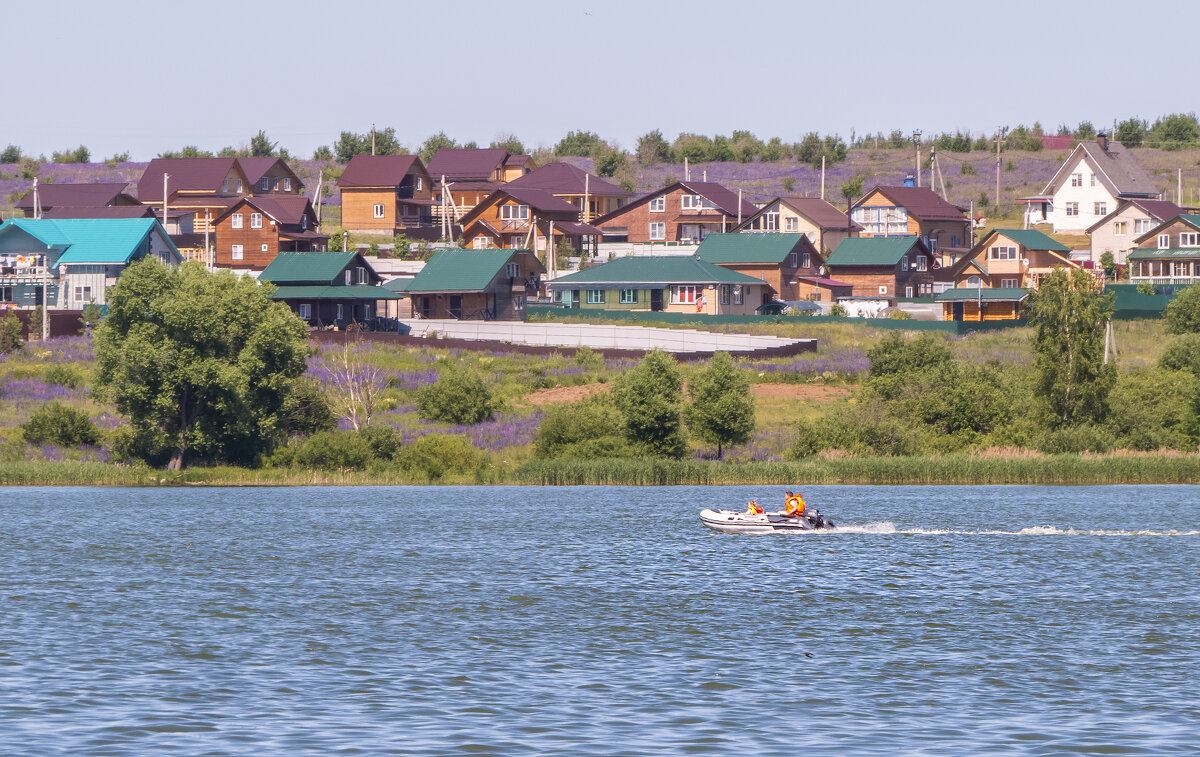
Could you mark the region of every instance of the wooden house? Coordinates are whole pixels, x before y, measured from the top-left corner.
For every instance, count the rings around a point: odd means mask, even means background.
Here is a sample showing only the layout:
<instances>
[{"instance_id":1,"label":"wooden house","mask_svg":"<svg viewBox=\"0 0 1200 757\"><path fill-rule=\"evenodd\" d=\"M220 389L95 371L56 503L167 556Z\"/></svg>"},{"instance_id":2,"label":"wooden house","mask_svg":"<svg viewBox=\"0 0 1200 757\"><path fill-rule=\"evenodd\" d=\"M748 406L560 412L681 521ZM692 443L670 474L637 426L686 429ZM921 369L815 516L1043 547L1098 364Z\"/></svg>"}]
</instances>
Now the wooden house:
<instances>
[{"instance_id":1,"label":"wooden house","mask_svg":"<svg viewBox=\"0 0 1200 757\"><path fill-rule=\"evenodd\" d=\"M238 199L251 193L250 183L236 158L187 158L169 159L157 158L149 163L138 183L138 198L142 204L163 208L164 175L168 194L165 204L169 209L195 212L194 230L199 233L210 231L212 222L232 206Z\"/></svg>"},{"instance_id":2,"label":"wooden house","mask_svg":"<svg viewBox=\"0 0 1200 757\"><path fill-rule=\"evenodd\" d=\"M431 208L434 189L430 174L418 156L412 155L382 156L355 155L346 167L337 183L341 193L341 225L354 233L404 234L413 238L429 240L438 238L439 230L433 222Z\"/></svg>"},{"instance_id":3,"label":"wooden house","mask_svg":"<svg viewBox=\"0 0 1200 757\"><path fill-rule=\"evenodd\" d=\"M943 320L974 322L1006 320L1017 320L1024 316L1029 290L1023 288L1003 287L958 287L942 292L935 296L935 301L941 304L943 309Z\"/></svg>"},{"instance_id":4,"label":"wooden house","mask_svg":"<svg viewBox=\"0 0 1200 757\"><path fill-rule=\"evenodd\" d=\"M262 271L282 252L318 252L327 249L328 237L319 232L314 209L307 197L275 195L262 197L250 196L240 199L214 220L214 267L248 271Z\"/></svg>"},{"instance_id":5,"label":"wooden house","mask_svg":"<svg viewBox=\"0 0 1200 757\"><path fill-rule=\"evenodd\" d=\"M258 281L275 285L271 299L285 302L299 317L313 327L345 328L353 324L370 326L376 317L378 302L398 299L399 295L381 285L382 279L362 256L355 252L285 252L277 255L259 276Z\"/></svg>"},{"instance_id":6,"label":"wooden house","mask_svg":"<svg viewBox=\"0 0 1200 757\"><path fill-rule=\"evenodd\" d=\"M514 179L507 184L506 188L529 188L544 191L577 207L579 212L578 220L587 224L593 219L619 209L633 197L633 193L568 163L562 162L553 162Z\"/></svg>"},{"instance_id":7,"label":"wooden house","mask_svg":"<svg viewBox=\"0 0 1200 757\"><path fill-rule=\"evenodd\" d=\"M849 219L846 214L827 201L819 198L795 197L776 197L732 230L736 232L787 233L801 233L806 235L819 252L827 255L845 238L858 235L861 227Z\"/></svg>"},{"instance_id":8,"label":"wooden house","mask_svg":"<svg viewBox=\"0 0 1200 757\"><path fill-rule=\"evenodd\" d=\"M553 279L546 284L554 301L580 310L623 310L748 315L773 299L774 289L766 281L703 260L696 256L628 256Z\"/></svg>"},{"instance_id":9,"label":"wooden house","mask_svg":"<svg viewBox=\"0 0 1200 757\"><path fill-rule=\"evenodd\" d=\"M739 200L739 195L716 182L678 182L641 197L616 210L594 220L592 224L603 231L605 241L627 242L636 244L659 243L675 243L698 244L711 233L728 232L759 209L748 201Z\"/></svg>"},{"instance_id":10,"label":"wooden house","mask_svg":"<svg viewBox=\"0 0 1200 757\"><path fill-rule=\"evenodd\" d=\"M972 224L964 210L949 203L929 189L911 186L877 186L870 190L854 205L851 213L852 219L862 227L858 235L866 237L918 236L930 253L937 255L942 266L953 265L972 245Z\"/></svg>"},{"instance_id":11,"label":"wooden house","mask_svg":"<svg viewBox=\"0 0 1200 757\"><path fill-rule=\"evenodd\" d=\"M1159 224L1148 232L1137 238L1138 247L1128 254L1129 277L1132 283L1147 283L1155 285L1187 286L1200 283L1200 214L1179 214Z\"/></svg>"},{"instance_id":12,"label":"wooden house","mask_svg":"<svg viewBox=\"0 0 1200 757\"><path fill-rule=\"evenodd\" d=\"M128 184L121 182L113 183L62 183L39 184L36 192L30 191L14 205L26 218L45 217L52 211L62 212L70 208L136 207L141 204L126 191Z\"/></svg>"},{"instance_id":13,"label":"wooden house","mask_svg":"<svg viewBox=\"0 0 1200 757\"><path fill-rule=\"evenodd\" d=\"M511 249L528 248L542 254L547 251L549 240L553 235L556 251L568 243L577 251L592 250L601 233L599 229L579 221L579 208L543 190L517 187L510 184L493 192L462 218L462 243L470 249L485 249L498 248Z\"/></svg>"},{"instance_id":14,"label":"wooden house","mask_svg":"<svg viewBox=\"0 0 1200 757\"><path fill-rule=\"evenodd\" d=\"M270 157L245 157L236 159L247 178L250 193L259 196L274 194L293 195L303 195L305 187L303 182L287 162L280 158Z\"/></svg>"},{"instance_id":15,"label":"wooden house","mask_svg":"<svg viewBox=\"0 0 1200 757\"><path fill-rule=\"evenodd\" d=\"M760 233L740 233L710 234L699 247L696 254L701 259L767 282L782 301L812 300L833 301L838 283L824 275L825 260L805 233L764 232Z\"/></svg>"},{"instance_id":16,"label":"wooden house","mask_svg":"<svg viewBox=\"0 0 1200 757\"><path fill-rule=\"evenodd\" d=\"M1117 208L1087 229L1090 241L1090 257L1093 263L1099 263L1104 253L1111 253L1116 264L1124 264L1129 253L1138 247L1136 240L1167 220L1189 211L1175 203L1165 200L1125 199L1119 201Z\"/></svg>"},{"instance_id":17,"label":"wooden house","mask_svg":"<svg viewBox=\"0 0 1200 757\"><path fill-rule=\"evenodd\" d=\"M831 277L852 287L852 296L856 297L894 301L898 298L932 297L934 279L932 269L933 257L921 238L914 236L886 237L851 237L843 240L828 258L826 264Z\"/></svg>"},{"instance_id":18,"label":"wooden house","mask_svg":"<svg viewBox=\"0 0 1200 757\"><path fill-rule=\"evenodd\" d=\"M449 220L456 223L486 197L503 185L535 170L537 165L529 155L513 155L503 148L446 148L438 150L429 162L428 170L435 183L432 209L435 219L439 220L443 214L450 214Z\"/></svg>"},{"instance_id":19,"label":"wooden house","mask_svg":"<svg viewBox=\"0 0 1200 757\"><path fill-rule=\"evenodd\" d=\"M420 272L412 280L396 280L387 286L411 298L413 316L428 319L491 320L524 320L526 316L526 300L538 292L545 269L534 254L528 249L500 249L478 250L446 249L435 252Z\"/></svg>"},{"instance_id":20,"label":"wooden house","mask_svg":"<svg viewBox=\"0 0 1200 757\"><path fill-rule=\"evenodd\" d=\"M1037 289L1041 279L1057 268L1077 268L1081 266L1069 257L1070 249L1040 231L1031 229L993 229L950 269L955 288L976 288Z\"/></svg>"}]
</instances>

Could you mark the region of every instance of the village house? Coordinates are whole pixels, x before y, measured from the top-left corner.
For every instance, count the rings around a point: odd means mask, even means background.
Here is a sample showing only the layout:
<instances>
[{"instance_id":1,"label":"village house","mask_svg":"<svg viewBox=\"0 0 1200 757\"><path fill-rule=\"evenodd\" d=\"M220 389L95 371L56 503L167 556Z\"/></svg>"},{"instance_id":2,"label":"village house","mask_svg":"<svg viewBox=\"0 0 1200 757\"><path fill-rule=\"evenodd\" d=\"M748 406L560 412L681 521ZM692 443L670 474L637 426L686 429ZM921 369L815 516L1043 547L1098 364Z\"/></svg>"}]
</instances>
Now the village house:
<instances>
[{"instance_id":1,"label":"village house","mask_svg":"<svg viewBox=\"0 0 1200 757\"><path fill-rule=\"evenodd\" d=\"M546 269L529 249L497 249L477 250L445 249L436 251L418 274L411 280L397 279L386 286L409 297L414 317L429 319L491 320L524 320L526 316L526 300L538 292Z\"/></svg>"},{"instance_id":2,"label":"village house","mask_svg":"<svg viewBox=\"0 0 1200 757\"><path fill-rule=\"evenodd\" d=\"M956 288L944 291L935 297L935 301L941 304L943 309L942 320L973 322L1008 320L1017 320L1024 316L1026 303L1029 296L1029 290L1023 288L1001 287L976 287L969 288Z\"/></svg>"},{"instance_id":3,"label":"village house","mask_svg":"<svg viewBox=\"0 0 1200 757\"><path fill-rule=\"evenodd\" d=\"M63 212L67 208L135 207L140 205L137 199L127 193L127 184L123 182L112 183L39 183L36 192L30 191L15 204L16 209L21 210L26 218L46 217L47 212L55 211Z\"/></svg>"},{"instance_id":4,"label":"village house","mask_svg":"<svg viewBox=\"0 0 1200 757\"><path fill-rule=\"evenodd\" d=\"M160 223L150 218L116 219L11 219L0 226L0 305L6 307L31 308L43 304L43 286L48 289L48 301L51 308L80 310L89 303L106 304L107 291L131 263L149 256L171 265L182 263L181 257Z\"/></svg>"},{"instance_id":5,"label":"village house","mask_svg":"<svg viewBox=\"0 0 1200 757\"><path fill-rule=\"evenodd\" d=\"M442 215L449 214L448 221L455 223L500 186L531 172L538 167L529 155L513 155L503 148L444 148L437 151L429 163L428 171L435 183L432 210L435 220L440 220Z\"/></svg>"},{"instance_id":6,"label":"village house","mask_svg":"<svg viewBox=\"0 0 1200 757\"><path fill-rule=\"evenodd\" d=\"M1109 141L1102 132L1095 141L1079 142L1039 195L1018 199L1027 204L1026 217L1029 223L1051 223L1055 232L1082 233L1115 210L1121 200L1162 200L1162 194L1150 177L1138 164L1132 154L1119 143Z\"/></svg>"},{"instance_id":7,"label":"village house","mask_svg":"<svg viewBox=\"0 0 1200 757\"><path fill-rule=\"evenodd\" d=\"M845 238L858 235L861 227L849 219L846 214L827 201L819 198L795 197L776 197L768 202L760 209L732 230L736 232L768 232L801 233L806 235L819 252L827 255Z\"/></svg>"},{"instance_id":8,"label":"village house","mask_svg":"<svg viewBox=\"0 0 1200 757\"><path fill-rule=\"evenodd\" d=\"M1135 284L1144 283L1160 285L1189 286L1200 282L1200 214L1180 214L1162 222L1145 234L1136 239L1138 247L1129 253L1127 258L1130 281Z\"/></svg>"},{"instance_id":9,"label":"village house","mask_svg":"<svg viewBox=\"0 0 1200 757\"><path fill-rule=\"evenodd\" d=\"M782 301L809 300L833 302L839 294L849 295L850 285L824 276L825 260L805 233L762 232L758 233L729 233L708 235L695 254L701 259L767 282Z\"/></svg>"},{"instance_id":10,"label":"village house","mask_svg":"<svg viewBox=\"0 0 1200 757\"><path fill-rule=\"evenodd\" d=\"M256 196L272 194L303 195L304 185L301 179L283 159L272 157L244 157L236 159L247 179L250 193Z\"/></svg>"},{"instance_id":11,"label":"village house","mask_svg":"<svg viewBox=\"0 0 1200 757\"><path fill-rule=\"evenodd\" d=\"M439 238L439 230L433 221L431 208L434 191L430 175L419 157L414 155L380 156L356 155L349 162L337 182L341 195L341 226L354 233L376 233L390 236L401 234L417 239L432 240Z\"/></svg>"},{"instance_id":12,"label":"village house","mask_svg":"<svg viewBox=\"0 0 1200 757\"><path fill-rule=\"evenodd\" d=\"M956 288L975 288L982 286L986 288L1035 289L1039 287L1041 279L1059 268L1079 268L1080 264L1070 259L1070 248L1038 230L1030 229L991 229L950 271Z\"/></svg>"},{"instance_id":13,"label":"village house","mask_svg":"<svg viewBox=\"0 0 1200 757\"><path fill-rule=\"evenodd\" d=\"M620 208L594 220L593 224L602 230L605 241L629 242L634 244L669 243L699 244L708 234L729 231L759 210L749 201L739 200L738 194L715 182L678 182L636 199Z\"/></svg>"},{"instance_id":14,"label":"village house","mask_svg":"<svg viewBox=\"0 0 1200 757\"><path fill-rule=\"evenodd\" d=\"M579 222L588 223L593 219L620 209L634 194L568 163L562 162L553 162L512 180L505 188L530 188L545 191L579 208Z\"/></svg>"},{"instance_id":15,"label":"village house","mask_svg":"<svg viewBox=\"0 0 1200 757\"><path fill-rule=\"evenodd\" d=\"M492 193L461 219L462 229L461 239L464 246L478 250L496 248L516 249L528 248L540 253L546 252L549 239L553 234L556 254L566 253L564 245L569 245L578 252L593 250L601 232L596 227L580 222L578 207L543 190L520 187L508 184Z\"/></svg>"},{"instance_id":16,"label":"village house","mask_svg":"<svg viewBox=\"0 0 1200 757\"><path fill-rule=\"evenodd\" d=\"M937 256L942 267L951 265L972 246L972 223L964 210L951 204L928 188L906 186L877 186L866 193L853 207L851 215L853 220L861 226L860 237L918 236L928 252Z\"/></svg>"},{"instance_id":17,"label":"village house","mask_svg":"<svg viewBox=\"0 0 1200 757\"><path fill-rule=\"evenodd\" d=\"M212 222L243 196L250 193L249 181L235 158L204 158L164 159L151 160L138 183L138 199L143 204L163 208L164 175L166 175L168 197L165 204L170 209L191 211L195 213L194 230L200 233L211 230Z\"/></svg>"},{"instance_id":18,"label":"village house","mask_svg":"<svg viewBox=\"0 0 1200 757\"><path fill-rule=\"evenodd\" d=\"M264 197L250 196L239 199L227 210L214 220L214 244L213 265L218 268L226 268L241 271L263 271L281 252L314 252L327 250L328 236L319 233L314 209L306 196L269 195Z\"/></svg>"},{"instance_id":19,"label":"village house","mask_svg":"<svg viewBox=\"0 0 1200 757\"><path fill-rule=\"evenodd\" d=\"M906 235L846 238L826 260L829 276L852 287L851 297L885 300L893 304L897 298L932 297L934 277L932 271L933 258L922 237Z\"/></svg>"},{"instance_id":20,"label":"village house","mask_svg":"<svg viewBox=\"0 0 1200 757\"><path fill-rule=\"evenodd\" d=\"M1136 199L1131 200L1120 200L1117 208L1087 229L1090 240L1090 259L1095 263L1099 263L1103 253L1111 253L1116 264L1125 264L1128 253L1137 248L1136 239L1149 232L1164 221L1188 211L1172 201Z\"/></svg>"},{"instance_id":21,"label":"village house","mask_svg":"<svg viewBox=\"0 0 1200 757\"><path fill-rule=\"evenodd\" d=\"M583 310L621 310L743 315L754 314L757 308L771 301L774 290L767 282L691 256L628 256L553 279L546 284L555 302Z\"/></svg>"},{"instance_id":22,"label":"village house","mask_svg":"<svg viewBox=\"0 0 1200 757\"><path fill-rule=\"evenodd\" d=\"M398 299L399 295L381 286L382 279L362 256L355 252L282 252L275 257L257 279L261 282L273 284L275 288L270 297L275 300L285 302L297 316L311 327L344 329L353 325L370 328L376 318L376 307L379 302Z\"/></svg>"}]
</instances>

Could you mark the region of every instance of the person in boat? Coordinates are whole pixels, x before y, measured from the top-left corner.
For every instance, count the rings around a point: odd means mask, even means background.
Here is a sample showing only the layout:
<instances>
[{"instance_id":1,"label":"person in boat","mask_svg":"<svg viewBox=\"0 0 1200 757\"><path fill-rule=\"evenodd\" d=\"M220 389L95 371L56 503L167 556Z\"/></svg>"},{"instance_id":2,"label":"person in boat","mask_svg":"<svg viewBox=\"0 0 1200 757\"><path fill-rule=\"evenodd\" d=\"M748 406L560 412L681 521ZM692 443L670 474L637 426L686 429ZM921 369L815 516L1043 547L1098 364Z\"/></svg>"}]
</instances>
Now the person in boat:
<instances>
[{"instance_id":1,"label":"person in boat","mask_svg":"<svg viewBox=\"0 0 1200 757\"><path fill-rule=\"evenodd\" d=\"M746 514L763 514L764 512L763 508L757 504L756 499L751 499L748 503Z\"/></svg>"},{"instance_id":2,"label":"person in boat","mask_svg":"<svg viewBox=\"0 0 1200 757\"><path fill-rule=\"evenodd\" d=\"M802 496L787 490L786 494L784 515L791 517L802 517L805 511L806 506Z\"/></svg>"}]
</instances>

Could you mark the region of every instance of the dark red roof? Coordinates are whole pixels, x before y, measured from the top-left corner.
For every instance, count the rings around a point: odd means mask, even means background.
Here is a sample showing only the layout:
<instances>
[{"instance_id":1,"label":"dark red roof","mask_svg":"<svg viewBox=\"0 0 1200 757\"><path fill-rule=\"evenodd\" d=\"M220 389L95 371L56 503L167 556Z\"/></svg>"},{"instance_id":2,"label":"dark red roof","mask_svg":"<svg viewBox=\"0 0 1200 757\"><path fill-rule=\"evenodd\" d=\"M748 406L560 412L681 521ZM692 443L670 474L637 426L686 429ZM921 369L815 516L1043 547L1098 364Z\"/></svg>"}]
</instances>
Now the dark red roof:
<instances>
[{"instance_id":1,"label":"dark red roof","mask_svg":"<svg viewBox=\"0 0 1200 757\"><path fill-rule=\"evenodd\" d=\"M144 205L131 205L129 206L101 206L95 207L57 206L44 211L42 217L46 219L95 219L118 218L157 218L157 214L154 208Z\"/></svg>"},{"instance_id":2,"label":"dark red roof","mask_svg":"<svg viewBox=\"0 0 1200 757\"><path fill-rule=\"evenodd\" d=\"M1073 137L1070 135L1044 135L1040 137L1043 150L1069 150L1072 146Z\"/></svg>"},{"instance_id":3,"label":"dark red roof","mask_svg":"<svg viewBox=\"0 0 1200 757\"><path fill-rule=\"evenodd\" d=\"M730 215L738 215L738 193L731 190L716 182L688 182L681 183L693 192L709 200L721 210ZM759 208L744 198L741 204L741 214L744 218L757 212Z\"/></svg>"},{"instance_id":4,"label":"dark red roof","mask_svg":"<svg viewBox=\"0 0 1200 757\"><path fill-rule=\"evenodd\" d=\"M238 164L242 169L251 185L251 189L278 163L303 187L303 183L288 163L279 158L271 157L250 157L237 159Z\"/></svg>"},{"instance_id":5,"label":"dark red roof","mask_svg":"<svg viewBox=\"0 0 1200 757\"><path fill-rule=\"evenodd\" d=\"M966 221L966 213L943 199L930 189L921 187L887 186L875 186L872 191L879 191L898 206L905 208L908 214L920 221L935 221L939 220Z\"/></svg>"},{"instance_id":6,"label":"dark red roof","mask_svg":"<svg viewBox=\"0 0 1200 757\"><path fill-rule=\"evenodd\" d=\"M312 208L310 200L304 196L282 195L265 195L263 196L248 196L232 204L229 208L214 219L214 223L226 217L242 204L251 205L281 225L297 226L301 224L303 216L308 215L312 220L308 227L312 228L315 224L315 214Z\"/></svg>"},{"instance_id":7,"label":"dark red roof","mask_svg":"<svg viewBox=\"0 0 1200 757\"><path fill-rule=\"evenodd\" d=\"M1151 215L1161 220L1165 220L1181 214L1186 214L1188 210L1171 201L1161 200L1139 199L1133 202Z\"/></svg>"},{"instance_id":8,"label":"dark red roof","mask_svg":"<svg viewBox=\"0 0 1200 757\"><path fill-rule=\"evenodd\" d=\"M506 187L525 187L539 189L555 194L584 194L586 176L587 190L594 195L629 197L633 194L595 175L590 175L582 169L564 162L553 162L545 165L508 183Z\"/></svg>"},{"instance_id":9,"label":"dark red roof","mask_svg":"<svg viewBox=\"0 0 1200 757\"><path fill-rule=\"evenodd\" d=\"M469 179L488 180L494 178L497 168L503 165L509 154L504 148L465 149L461 148L443 148L438 151L428 164L428 171L431 176L440 180L443 175L450 179Z\"/></svg>"},{"instance_id":10,"label":"dark red roof","mask_svg":"<svg viewBox=\"0 0 1200 757\"><path fill-rule=\"evenodd\" d=\"M43 210L58 206L93 207L106 206L116 201L128 185L124 183L65 183L63 184L39 184L38 189L39 201ZM30 192L16 204L16 208L33 210L34 206L34 194ZM130 196L128 201L133 202L134 198Z\"/></svg>"},{"instance_id":11,"label":"dark red roof","mask_svg":"<svg viewBox=\"0 0 1200 757\"><path fill-rule=\"evenodd\" d=\"M831 229L847 229L848 221L846 214L824 199L804 197L780 197L780 201L788 205L822 228ZM850 222L849 226L854 229L861 229L860 225Z\"/></svg>"},{"instance_id":12,"label":"dark red roof","mask_svg":"<svg viewBox=\"0 0 1200 757\"><path fill-rule=\"evenodd\" d=\"M357 155L352 158L337 182L338 187L392 187L399 186L405 177L416 167L423 173L424 166L417 155L374 156Z\"/></svg>"},{"instance_id":13,"label":"dark red roof","mask_svg":"<svg viewBox=\"0 0 1200 757\"><path fill-rule=\"evenodd\" d=\"M532 158L530 155L510 155L505 158L504 163L505 167L516 166L520 166L525 164L531 162Z\"/></svg>"},{"instance_id":14,"label":"dark red roof","mask_svg":"<svg viewBox=\"0 0 1200 757\"><path fill-rule=\"evenodd\" d=\"M236 164L237 158L156 158L149 163L138 183L138 198L142 203L162 202L163 176L164 172L169 175L168 191L173 195L180 191L200 191L216 193L221 192L223 181Z\"/></svg>"},{"instance_id":15,"label":"dark red roof","mask_svg":"<svg viewBox=\"0 0 1200 757\"><path fill-rule=\"evenodd\" d=\"M524 187L514 187L510 184L497 191L507 194L522 203L529 205L534 210L547 213L554 212L568 212L579 213L579 208L543 190ZM487 200L479 205L485 204Z\"/></svg>"}]
</instances>

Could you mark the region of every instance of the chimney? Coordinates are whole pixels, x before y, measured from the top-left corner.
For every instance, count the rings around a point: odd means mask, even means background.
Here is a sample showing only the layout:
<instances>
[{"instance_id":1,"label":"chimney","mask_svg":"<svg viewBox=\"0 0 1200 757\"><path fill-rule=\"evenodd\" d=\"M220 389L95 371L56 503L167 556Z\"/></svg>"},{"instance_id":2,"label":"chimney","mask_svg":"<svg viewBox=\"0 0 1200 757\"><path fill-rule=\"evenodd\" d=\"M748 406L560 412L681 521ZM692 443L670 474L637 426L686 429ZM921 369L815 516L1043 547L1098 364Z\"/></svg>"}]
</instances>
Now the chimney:
<instances>
[{"instance_id":1,"label":"chimney","mask_svg":"<svg viewBox=\"0 0 1200 757\"><path fill-rule=\"evenodd\" d=\"M1103 151L1108 152L1108 145L1107 136L1105 132L1101 132L1096 135L1097 142L1099 146Z\"/></svg>"}]
</instances>

